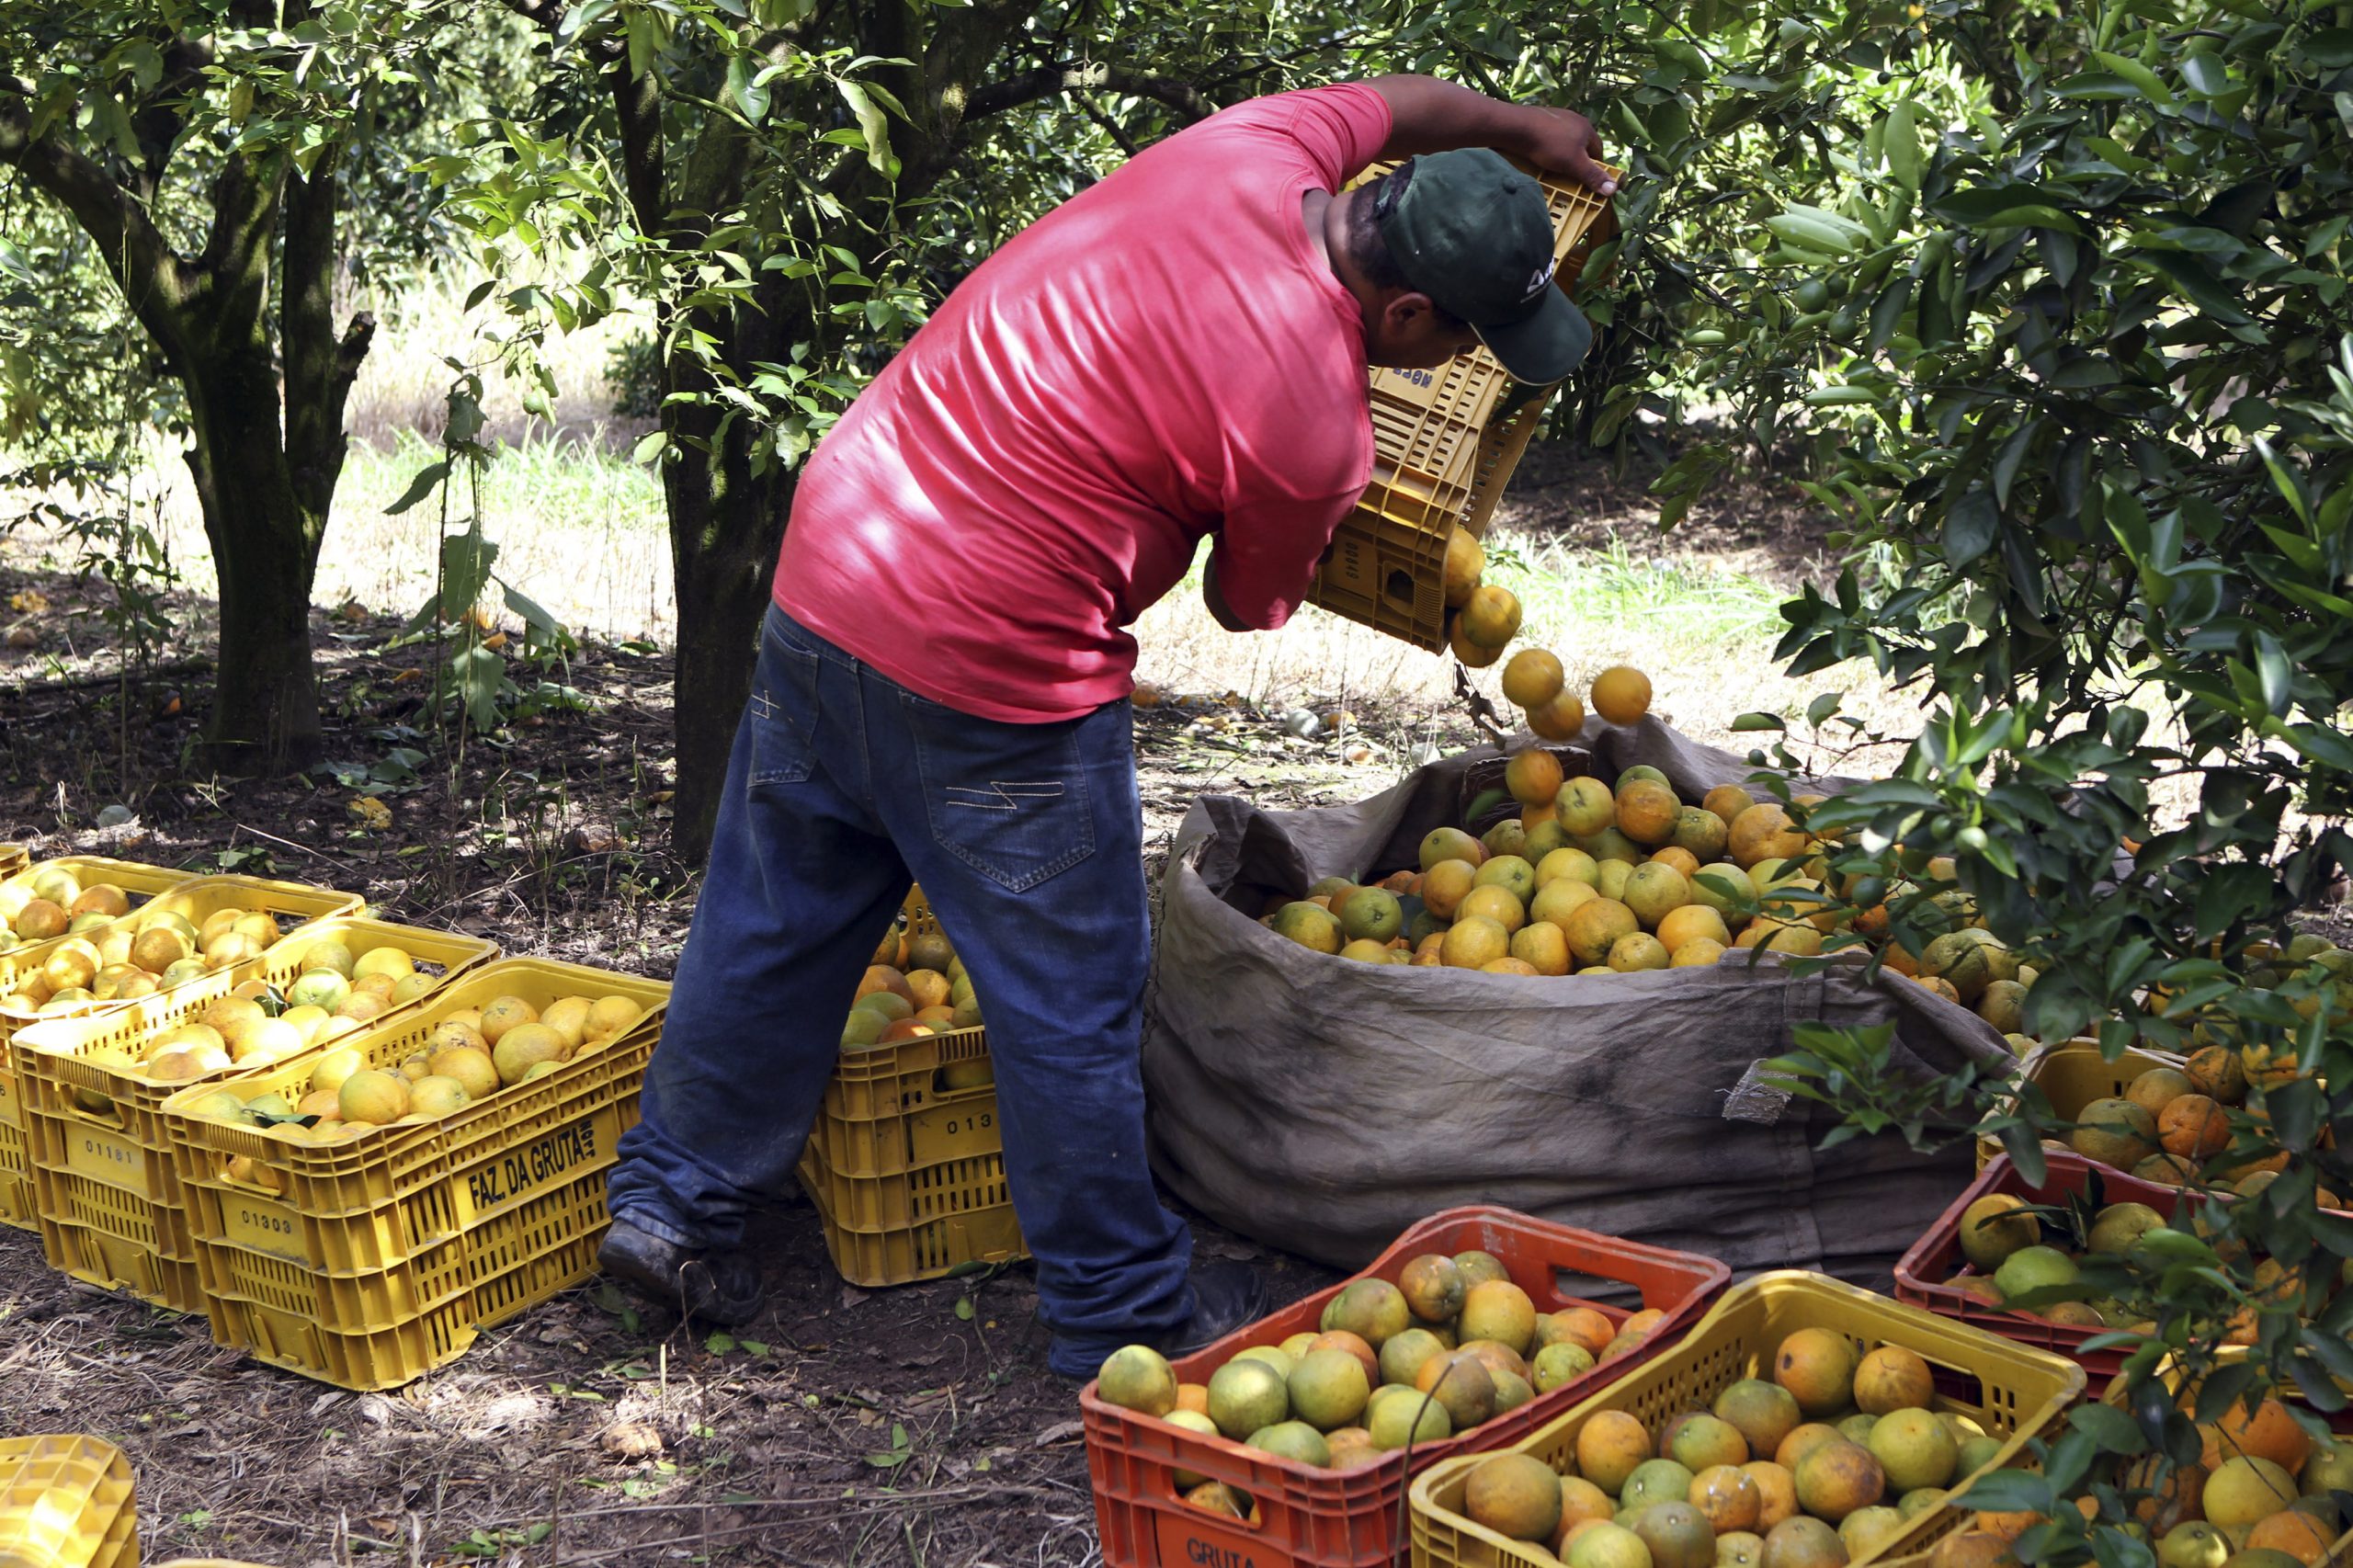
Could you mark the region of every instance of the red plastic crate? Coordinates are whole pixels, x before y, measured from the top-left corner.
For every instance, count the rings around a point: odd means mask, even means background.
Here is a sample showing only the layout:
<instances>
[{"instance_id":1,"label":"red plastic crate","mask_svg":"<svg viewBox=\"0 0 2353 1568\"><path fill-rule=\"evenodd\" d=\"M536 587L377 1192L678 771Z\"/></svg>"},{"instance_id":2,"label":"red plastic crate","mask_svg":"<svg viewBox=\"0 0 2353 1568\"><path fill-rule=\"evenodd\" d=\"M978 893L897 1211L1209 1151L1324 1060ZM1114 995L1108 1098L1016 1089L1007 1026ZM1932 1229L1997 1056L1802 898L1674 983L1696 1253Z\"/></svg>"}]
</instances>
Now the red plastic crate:
<instances>
[{"instance_id":1,"label":"red plastic crate","mask_svg":"<svg viewBox=\"0 0 2353 1568\"><path fill-rule=\"evenodd\" d=\"M2130 1349L2120 1346L2085 1351L2085 1343L2107 1328L2060 1324L2030 1313L2006 1311L1978 1299L1950 1281L1970 1267L1961 1252L1960 1227L1967 1208L1988 1194L2010 1194L2033 1206L2056 1206L2086 1192L2095 1172L2100 1180L2103 1203L2141 1202L2171 1219L2184 1193L2178 1188L2140 1180L2073 1154L2046 1149L2047 1176L2040 1186L2029 1183L2006 1154L1996 1156L1897 1263L1894 1273L1896 1300L1987 1330L2003 1337L2074 1359L2094 1378L2112 1376L2121 1369Z\"/></svg>"},{"instance_id":2,"label":"red plastic crate","mask_svg":"<svg viewBox=\"0 0 2353 1568\"><path fill-rule=\"evenodd\" d=\"M1506 1446L1677 1343L1730 1281L1730 1270L1719 1261L1571 1229L1504 1209L1479 1205L1444 1211L1409 1229L1358 1278L1397 1278L1406 1262L1420 1254L1483 1250L1497 1256L1541 1312L1589 1305L1620 1324L1631 1312L1570 1293L1559 1278L1563 1273L1638 1288L1643 1306L1667 1314L1638 1348L1462 1435L1344 1472L1282 1460L1106 1403L1091 1381L1080 1395L1103 1558L1120 1568L1196 1568L1199 1564L1251 1564L1255 1568L1367 1568L1402 1561L1405 1545L1404 1502L1410 1477L1443 1458ZM1180 1381L1199 1382L1242 1350L1317 1328L1324 1307L1347 1282L1312 1296L1173 1364ZM1173 1478L1177 1468L1230 1484L1256 1504L1255 1524L1207 1513L1184 1504Z\"/></svg>"}]
</instances>

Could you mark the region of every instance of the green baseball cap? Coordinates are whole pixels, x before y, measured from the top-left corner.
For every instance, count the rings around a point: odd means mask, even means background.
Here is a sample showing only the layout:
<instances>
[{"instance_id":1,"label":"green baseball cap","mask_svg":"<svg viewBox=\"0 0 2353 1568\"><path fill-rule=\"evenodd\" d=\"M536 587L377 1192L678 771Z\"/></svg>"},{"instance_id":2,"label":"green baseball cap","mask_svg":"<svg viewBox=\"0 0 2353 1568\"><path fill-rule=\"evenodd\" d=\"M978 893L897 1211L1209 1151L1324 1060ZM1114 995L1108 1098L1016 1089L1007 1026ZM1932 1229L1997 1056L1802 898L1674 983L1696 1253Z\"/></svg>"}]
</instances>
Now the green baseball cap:
<instances>
[{"instance_id":1,"label":"green baseball cap","mask_svg":"<svg viewBox=\"0 0 2353 1568\"><path fill-rule=\"evenodd\" d=\"M1508 373L1524 383L1549 384L1567 377L1590 348L1593 329L1555 282L1554 230L1541 187L1491 149L1470 148L1415 157L1400 166L1411 174L1401 193L1393 180L1384 187L1374 215L1381 233L1407 280L1446 312L1468 323Z\"/></svg>"}]
</instances>

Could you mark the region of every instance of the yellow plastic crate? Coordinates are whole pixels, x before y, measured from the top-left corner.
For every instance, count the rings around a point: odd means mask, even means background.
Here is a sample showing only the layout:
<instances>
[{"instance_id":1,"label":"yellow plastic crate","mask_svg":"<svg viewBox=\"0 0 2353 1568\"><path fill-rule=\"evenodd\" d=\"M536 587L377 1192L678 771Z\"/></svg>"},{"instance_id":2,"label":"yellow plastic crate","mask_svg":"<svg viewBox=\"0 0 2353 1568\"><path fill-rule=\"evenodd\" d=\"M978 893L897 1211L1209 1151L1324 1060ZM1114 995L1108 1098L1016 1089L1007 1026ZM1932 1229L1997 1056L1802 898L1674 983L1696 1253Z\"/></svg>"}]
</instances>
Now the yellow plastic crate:
<instances>
[{"instance_id":1,"label":"yellow plastic crate","mask_svg":"<svg viewBox=\"0 0 2353 1568\"><path fill-rule=\"evenodd\" d=\"M17 1082L6 1046L22 1017L0 1008L0 1223L28 1230L36 1228L29 1165ZM53 866L70 869L85 882L110 882L122 888L135 911L157 896L192 880L190 873L101 857L59 857L0 878L0 895L13 889L27 889L37 871ZM0 952L0 995L14 994L22 978L37 971L66 938L63 937Z\"/></svg>"},{"instance_id":2,"label":"yellow plastic crate","mask_svg":"<svg viewBox=\"0 0 2353 1568\"><path fill-rule=\"evenodd\" d=\"M1656 1436L1665 1423L1687 1409L1705 1408L1724 1387L1743 1379L1768 1375L1774 1353L1784 1337L1801 1328L1829 1328L1870 1349L1888 1343L1912 1350L1928 1362L1935 1376L1938 1409L1964 1413L2006 1441L1986 1469L2005 1467L2025 1449L2026 1440L2057 1423L2085 1391L2085 1372L2071 1362L1929 1314L1817 1274L1777 1270L1732 1287L1683 1341L1506 1451L1531 1454L1556 1469L1571 1455L1584 1423L1601 1411L1634 1414ZM1472 1455L1438 1463L1415 1480L1409 1494L1413 1568L1553 1568L1551 1551L1494 1533L1463 1517L1462 1495L1469 1472L1488 1455ZM1967 1514L1948 1505L1921 1513L1881 1550L1853 1560L1857 1565L1917 1553L1961 1525Z\"/></svg>"},{"instance_id":3,"label":"yellow plastic crate","mask_svg":"<svg viewBox=\"0 0 2353 1568\"><path fill-rule=\"evenodd\" d=\"M1447 538L1457 525L1483 535L1504 488L1540 418L1550 390L1519 390L1491 354L1482 347L1434 369L1374 369L1370 372L1369 399L1376 449L1372 477L1358 505L1336 528L1331 551L1310 590L1309 600L1337 614L1429 650L1447 646L1443 571ZM1564 290L1574 292L1591 256L1618 231L1610 202L1581 186L1539 175L1555 226L1556 279ZM1378 165L1362 177L1373 178L1392 165Z\"/></svg>"},{"instance_id":4,"label":"yellow plastic crate","mask_svg":"<svg viewBox=\"0 0 2353 1568\"><path fill-rule=\"evenodd\" d=\"M7 876L27 869L31 863L29 852L25 845L18 843L0 844L0 877Z\"/></svg>"},{"instance_id":5,"label":"yellow plastic crate","mask_svg":"<svg viewBox=\"0 0 2353 1568\"><path fill-rule=\"evenodd\" d=\"M2041 1089L2058 1118L2072 1120L2093 1100L2121 1096L2130 1084L2143 1073L2155 1067L2181 1067L2184 1058L2165 1053L2127 1049L2112 1062L2104 1059L2095 1042L2072 1040L2043 1047L2029 1056L2020 1069L2021 1078ZM1976 1164L1980 1172L2006 1149L1998 1138L1981 1137L1977 1142ZM2071 1147L2062 1141L2045 1139L2045 1147L2059 1149ZM2015 1111L2017 1101L2010 1099L2002 1106L2005 1115Z\"/></svg>"},{"instance_id":6,"label":"yellow plastic crate","mask_svg":"<svg viewBox=\"0 0 2353 1568\"><path fill-rule=\"evenodd\" d=\"M943 1277L969 1264L1011 1261L1028 1256L1017 1217L1009 1202L949 1214L904 1227L866 1233L837 1224L827 1210L822 1186L807 1185L820 1218L828 1253L845 1281L862 1288L875 1289ZM810 1177L804 1162L801 1176L806 1186Z\"/></svg>"},{"instance_id":7,"label":"yellow plastic crate","mask_svg":"<svg viewBox=\"0 0 2353 1568\"><path fill-rule=\"evenodd\" d=\"M116 1446L88 1435L0 1437L0 1563L32 1568L134 1568L138 1561L133 1474L126 1459Z\"/></svg>"},{"instance_id":8,"label":"yellow plastic crate","mask_svg":"<svg viewBox=\"0 0 2353 1568\"><path fill-rule=\"evenodd\" d=\"M164 1103L194 1085L211 1086L251 1069L230 1068L192 1079L157 1079L140 1062L140 1050L158 1033L196 1017L215 1000L256 982L279 994L300 975L302 958L315 942L340 939L356 957L381 947L398 947L446 984L495 958L498 949L489 941L348 915L313 920L256 959L164 993L82 1017L46 1020L25 1028L8 1048L23 1099L33 1208L50 1264L75 1277L180 1312L204 1311ZM426 1005L434 992L385 1014L373 1027L380 1029ZM227 892L249 896L244 890L203 890L208 903Z\"/></svg>"},{"instance_id":9,"label":"yellow plastic crate","mask_svg":"<svg viewBox=\"0 0 2353 1568\"><path fill-rule=\"evenodd\" d=\"M188 1114L216 1085L177 1094L165 1105L215 1341L352 1389L397 1386L462 1353L478 1331L588 1277L608 1215L604 1183L620 1135L635 1122L643 1071L658 1037L668 983L546 960L508 959L474 970L403 1017L332 1044L358 1050L371 1066L392 1067L425 1045L441 1017L512 994L542 1009L561 995L627 995L646 1009L638 1021L603 1046L586 1046L551 1074L499 1091L438 1120L381 1127L316 1143L298 1128L258 1129ZM299 1100L318 1063L314 1054L230 1081L243 1098L273 1091Z\"/></svg>"},{"instance_id":10,"label":"yellow plastic crate","mask_svg":"<svg viewBox=\"0 0 2353 1568\"><path fill-rule=\"evenodd\" d=\"M269 914L279 922L282 942L301 933L311 923L326 918L358 914L364 903L359 895L301 884L239 875L218 875L185 879L137 907L108 928L126 925L135 927L159 911L173 911L199 926L223 909ZM71 1012L0 1007L0 1021L13 1032L39 1021L101 1015L130 1005L119 1001L91 1002ZM186 990L243 967L234 965L173 989Z\"/></svg>"}]
</instances>

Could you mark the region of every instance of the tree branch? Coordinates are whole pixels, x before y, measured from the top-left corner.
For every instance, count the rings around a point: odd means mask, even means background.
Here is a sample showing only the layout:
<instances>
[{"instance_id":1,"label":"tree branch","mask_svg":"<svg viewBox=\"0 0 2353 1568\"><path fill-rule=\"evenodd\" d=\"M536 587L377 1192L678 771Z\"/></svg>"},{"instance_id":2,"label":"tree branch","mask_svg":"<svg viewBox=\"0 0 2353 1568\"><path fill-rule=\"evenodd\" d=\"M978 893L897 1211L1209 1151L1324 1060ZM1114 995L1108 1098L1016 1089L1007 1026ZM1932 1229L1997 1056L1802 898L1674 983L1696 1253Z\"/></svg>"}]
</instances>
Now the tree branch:
<instances>
[{"instance_id":1,"label":"tree branch","mask_svg":"<svg viewBox=\"0 0 2353 1568\"><path fill-rule=\"evenodd\" d=\"M0 88L0 162L18 168L36 188L62 204L93 240L132 310L170 356L184 353L188 346L188 325L182 309L194 280L186 263L176 255L139 202L95 162L49 131L33 138L25 96L12 84Z\"/></svg>"},{"instance_id":2,"label":"tree branch","mask_svg":"<svg viewBox=\"0 0 2353 1568\"><path fill-rule=\"evenodd\" d=\"M996 114L1069 91L1101 90L1152 99L1174 110L1188 124L1208 118L1217 108L1194 84L1096 62L1075 62L1040 67L1012 77L981 85L972 93L964 112L967 120Z\"/></svg>"}]
</instances>

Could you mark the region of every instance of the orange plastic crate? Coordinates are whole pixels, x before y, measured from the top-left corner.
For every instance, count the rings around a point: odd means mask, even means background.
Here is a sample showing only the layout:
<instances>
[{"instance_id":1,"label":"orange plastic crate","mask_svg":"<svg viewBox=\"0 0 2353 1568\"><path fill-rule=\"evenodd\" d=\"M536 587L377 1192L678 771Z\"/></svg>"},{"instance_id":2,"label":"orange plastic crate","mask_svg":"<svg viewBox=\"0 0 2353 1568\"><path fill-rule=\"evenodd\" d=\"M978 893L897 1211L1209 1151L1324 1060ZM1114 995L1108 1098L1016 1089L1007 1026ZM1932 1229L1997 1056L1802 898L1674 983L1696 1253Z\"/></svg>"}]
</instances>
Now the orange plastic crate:
<instances>
[{"instance_id":1,"label":"orange plastic crate","mask_svg":"<svg viewBox=\"0 0 2353 1568\"><path fill-rule=\"evenodd\" d=\"M14 1568L135 1568L138 1559L133 1475L126 1459L116 1446L88 1435L0 1437L0 1563Z\"/></svg>"},{"instance_id":2,"label":"orange plastic crate","mask_svg":"<svg viewBox=\"0 0 2353 1568\"><path fill-rule=\"evenodd\" d=\"M193 1080L153 1078L140 1061L140 1050L154 1034L191 1019L241 984L258 982L279 993L300 976L301 960L313 943L333 938L359 954L392 945L409 952L421 971L448 983L496 956L492 942L358 917L312 919L258 958L180 987L86 1017L42 1021L25 1028L9 1046L24 1100L32 1201L50 1263L74 1277L185 1312L203 1310L164 1102L195 1085L210 1086L251 1070L233 1067ZM396 1023L430 1001L431 992L376 1019L374 1029ZM252 896L251 889L206 888L205 897Z\"/></svg>"},{"instance_id":3,"label":"orange plastic crate","mask_svg":"<svg viewBox=\"0 0 2353 1568\"><path fill-rule=\"evenodd\" d=\"M1404 1537L1404 1507L1409 1476L1451 1455L1483 1451L1513 1443L1593 1392L1631 1374L1678 1343L1730 1278L1719 1261L1578 1231L1498 1208L1472 1207L1443 1212L1409 1229L1361 1275L1396 1280L1405 1263L1419 1254L1484 1250L1498 1257L1541 1312L1586 1304L1622 1323L1627 1309L1574 1293L1563 1275L1631 1288L1666 1317L1636 1349L1457 1437L1390 1455L1361 1469L1337 1471L1282 1460L1107 1403L1090 1381L1080 1396L1104 1560L1123 1568L1192 1568L1198 1564L1249 1563L1260 1568L1364 1568L1394 1562ZM1175 1364L1179 1380L1199 1382L1240 1351L1315 1329L1337 1286L1292 1305ZM1253 1525L1185 1505L1174 1481L1178 1469L1224 1483L1254 1500L1258 1517Z\"/></svg>"}]
</instances>

